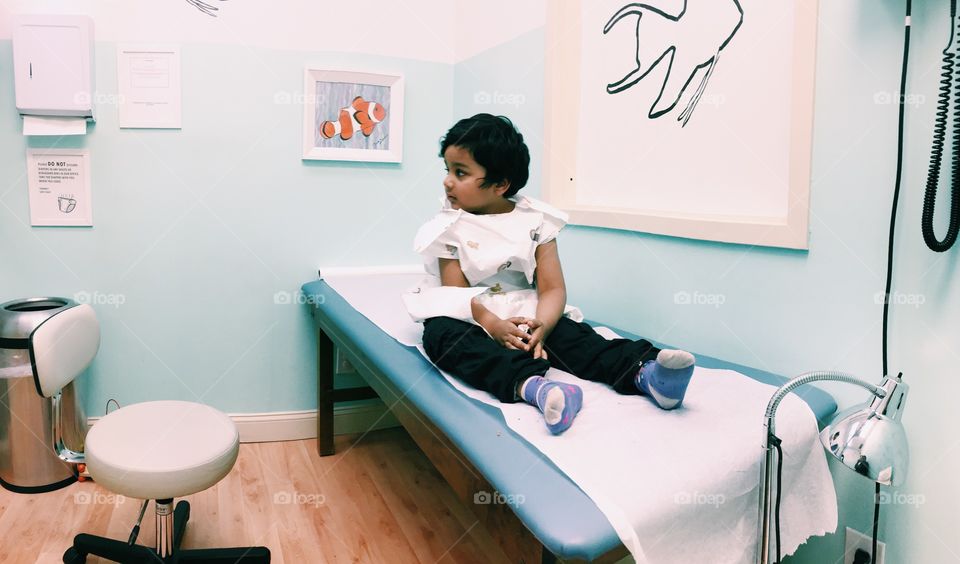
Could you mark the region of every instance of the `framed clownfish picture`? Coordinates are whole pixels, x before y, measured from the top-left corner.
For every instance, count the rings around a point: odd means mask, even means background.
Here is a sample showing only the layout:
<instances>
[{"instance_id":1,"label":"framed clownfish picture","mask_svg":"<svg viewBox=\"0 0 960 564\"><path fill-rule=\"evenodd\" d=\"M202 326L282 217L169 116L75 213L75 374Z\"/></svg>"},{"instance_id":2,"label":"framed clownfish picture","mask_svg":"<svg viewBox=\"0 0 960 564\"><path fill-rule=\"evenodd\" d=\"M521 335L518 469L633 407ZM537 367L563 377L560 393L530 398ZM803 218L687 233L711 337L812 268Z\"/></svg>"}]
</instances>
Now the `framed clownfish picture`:
<instances>
[{"instance_id":1,"label":"framed clownfish picture","mask_svg":"<svg viewBox=\"0 0 960 564\"><path fill-rule=\"evenodd\" d=\"M403 76L336 70L307 68L305 72L303 134L303 148L302 159L401 163L403 128Z\"/></svg>"}]
</instances>

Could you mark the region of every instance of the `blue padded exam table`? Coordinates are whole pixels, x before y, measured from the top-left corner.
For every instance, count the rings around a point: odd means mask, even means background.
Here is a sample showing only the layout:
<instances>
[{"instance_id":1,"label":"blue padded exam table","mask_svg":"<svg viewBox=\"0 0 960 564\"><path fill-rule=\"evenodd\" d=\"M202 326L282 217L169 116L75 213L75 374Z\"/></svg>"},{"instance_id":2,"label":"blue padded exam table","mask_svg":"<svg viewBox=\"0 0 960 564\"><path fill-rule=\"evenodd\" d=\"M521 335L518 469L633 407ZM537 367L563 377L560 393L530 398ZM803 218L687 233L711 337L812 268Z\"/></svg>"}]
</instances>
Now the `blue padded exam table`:
<instances>
[{"instance_id":1,"label":"blue padded exam table","mask_svg":"<svg viewBox=\"0 0 960 564\"><path fill-rule=\"evenodd\" d=\"M321 279L303 285L302 289L312 309L318 340L318 446L321 455L333 454L333 408L335 402L379 395L469 509L475 513L511 561L527 563L565 561L614 562L629 554L609 522L587 495L539 451L508 428L499 410L461 395L415 348L402 345L362 315ZM336 345L371 387L333 390L333 350ZM787 379L766 372L697 354L698 364L705 367L731 369L767 384L779 386ZM808 386L799 395L808 403L822 426L838 406L827 392ZM499 492L505 496L523 494L523 504L476 503L475 497L482 492ZM636 339L631 333L610 327L619 334ZM762 423L762 413L757 416L758 434Z\"/></svg>"}]
</instances>

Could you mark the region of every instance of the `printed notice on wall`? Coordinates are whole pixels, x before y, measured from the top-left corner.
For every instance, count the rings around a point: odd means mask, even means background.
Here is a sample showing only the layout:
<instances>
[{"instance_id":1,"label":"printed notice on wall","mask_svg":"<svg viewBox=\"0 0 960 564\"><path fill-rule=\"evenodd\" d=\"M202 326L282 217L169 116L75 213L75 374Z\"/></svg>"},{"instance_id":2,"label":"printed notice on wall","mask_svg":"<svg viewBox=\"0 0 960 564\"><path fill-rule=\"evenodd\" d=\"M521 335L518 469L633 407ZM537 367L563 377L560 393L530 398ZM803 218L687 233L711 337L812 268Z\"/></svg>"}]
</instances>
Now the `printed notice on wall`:
<instances>
[{"instance_id":1,"label":"printed notice on wall","mask_svg":"<svg viewBox=\"0 0 960 564\"><path fill-rule=\"evenodd\" d=\"M118 62L119 128L168 128L177 129L181 127L181 109L180 56L179 46L173 45L121 44L117 48Z\"/></svg>"},{"instance_id":2,"label":"printed notice on wall","mask_svg":"<svg viewBox=\"0 0 960 564\"><path fill-rule=\"evenodd\" d=\"M88 150L54 149L28 149L27 154L27 168L31 225L36 226L92 226L92 208L90 184L90 155Z\"/></svg>"}]
</instances>

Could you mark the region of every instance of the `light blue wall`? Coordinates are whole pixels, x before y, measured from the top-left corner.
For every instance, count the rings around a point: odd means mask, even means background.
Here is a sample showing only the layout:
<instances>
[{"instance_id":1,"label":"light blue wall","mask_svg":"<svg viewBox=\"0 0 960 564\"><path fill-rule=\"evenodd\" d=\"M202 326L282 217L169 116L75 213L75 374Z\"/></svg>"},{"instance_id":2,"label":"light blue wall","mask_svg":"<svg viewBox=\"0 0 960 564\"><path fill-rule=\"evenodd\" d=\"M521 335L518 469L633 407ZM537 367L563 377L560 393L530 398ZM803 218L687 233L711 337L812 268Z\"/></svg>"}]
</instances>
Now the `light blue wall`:
<instances>
[{"instance_id":1,"label":"light blue wall","mask_svg":"<svg viewBox=\"0 0 960 564\"><path fill-rule=\"evenodd\" d=\"M902 47L903 4L860 0L849 2L821 2L818 29L815 122L811 195L809 252L730 245L603 229L570 227L559 240L570 299L589 316L662 341L789 376L813 369L844 369L876 382L881 378L881 307L875 296L884 286L888 226L896 166L897 105ZM907 151L893 290L925 301L920 307L894 306L891 316L891 371L902 371L913 388L905 418L913 453L910 481L890 498L902 502L883 506L881 538L890 542L887 564L955 561L960 553L960 540L951 529L960 517L960 488L953 482L960 460L951 416L940 412L953 407L945 395L956 389L957 343L960 339L960 292L956 288L956 250L940 257L924 248L918 226L934 107L939 60L949 30L944 3L916 2L909 91L916 93L908 109ZM542 153L545 30L541 29L455 65L454 112L459 117L482 111L507 114L518 123L531 146L537 173ZM811 539L790 561L814 564L837 561L843 551L843 527L871 531L873 485L831 462L840 502L840 534ZM680 291L716 294L725 299L720 307L675 304L673 295ZM826 386L846 406L866 400L857 388ZM486 104L476 93L525 96L520 106ZM532 195L540 194L539 173L525 190ZM628 111L620 100L617 111Z\"/></svg>"},{"instance_id":2,"label":"light blue wall","mask_svg":"<svg viewBox=\"0 0 960 564\"><path fill-rule=\"evenodd\" d=\"M428 210L434 206L443 168L436 156L436 141L451 119L452 65L355 54L293 52L188 43L183 46L183 130L118 130L116 107L100 106L97 123L86 137L29 141L29 146L84 146L91 151L94 228L30 228L24 161L28 140L20 135L11 79L0 80L0 302L30 295L120 295L122 306L95 305L102 324L102 348L84 379L89 414L102 415L105 401L113 396L123 404L161 398L200 399L228 412L264 412L308 409L316 407L313 330L307 307L295 301L300 284L315 278L320 264L364 265L415 261L409 241ZM306 63L405 74L406 82L405 154L402 165L300 161L301 106L284 102L302 91ZM99 92L116 93L116 45L97 43L96 72ZM10 78L11 44L0 41L0 66ZM274 303L277 292L286 292L295 303Z\"/></svg>"}]
</instances>

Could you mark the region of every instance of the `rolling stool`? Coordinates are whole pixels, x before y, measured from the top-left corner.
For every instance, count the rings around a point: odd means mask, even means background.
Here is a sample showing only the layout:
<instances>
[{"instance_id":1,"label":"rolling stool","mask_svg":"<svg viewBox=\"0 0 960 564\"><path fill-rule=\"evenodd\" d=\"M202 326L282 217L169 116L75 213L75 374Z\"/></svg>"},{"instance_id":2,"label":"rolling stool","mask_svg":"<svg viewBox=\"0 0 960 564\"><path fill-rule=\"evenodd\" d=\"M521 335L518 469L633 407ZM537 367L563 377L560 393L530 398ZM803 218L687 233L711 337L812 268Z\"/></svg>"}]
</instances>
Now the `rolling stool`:
<instances>
[{"instance_id":1,"label":"rolling stool","mask_svg":"<svg viewBox=\"0 0 960 564\"><path fill-rule=\"evenodd\" d=\"M238 455L239 441L237 429L229 417L213 408L202 404L182 401L151 401L123 407L102 418L88 433L85 446L87 470L95 481L110 491L135 499L156 500L156 549L134 544L136 536L132 534L131 543L80 533L62 558L66 564L83 563L88 553L121 562L202 562L211 564L270 563L270 553L266 547L179 550L189 515L189 502L181 500L174 509L173 499L205 490L220 481L232 468Z\"/></svg>"},{"instance_id":2,"label":"rolling stool","mask_svg":"<svg viewBox=\"0 0 960 564\"><path fill-rule=\"evenodd\" d=\"M156 501L156 549L135 544L139 521L127 542L85 534L76 535L72 546L62 556L66 564L84 563L90 554L125 563L155 563L202 562L208 564L268 564L271 552L265 547L189 550L179 550L189 515L189 505L185 500L173 507L173 499L201 491L215 484L229 473L237 458L239 447L238 431L230 418L213 408L199 403L179 401L154 401L130 405L106 415L88 432L83 452L73 452L63 442L61 390L87 368L97 353L100 342L100 327L93 309L88 305L83 304L61 310L37 326L29 336L28 347L36 389L43 397L50 398L53 417L53 449L63 461L75 464L85 463L93 479L111 491L133 498Z\"/></svg>"}]
</instances>

